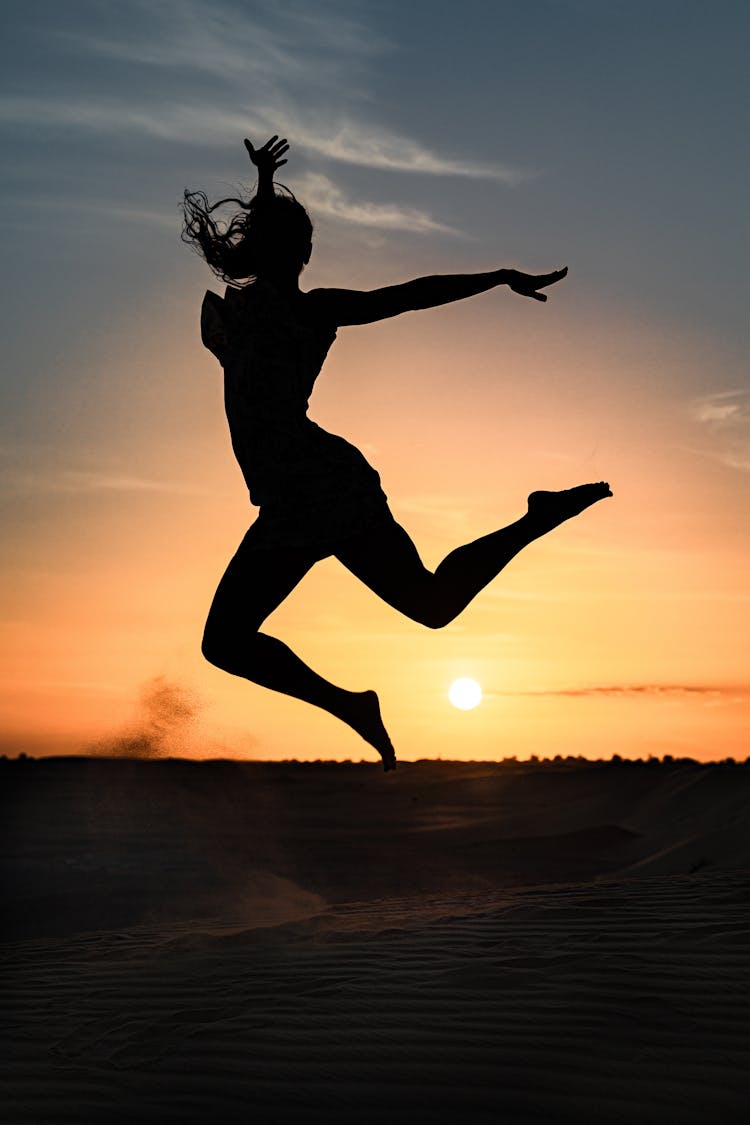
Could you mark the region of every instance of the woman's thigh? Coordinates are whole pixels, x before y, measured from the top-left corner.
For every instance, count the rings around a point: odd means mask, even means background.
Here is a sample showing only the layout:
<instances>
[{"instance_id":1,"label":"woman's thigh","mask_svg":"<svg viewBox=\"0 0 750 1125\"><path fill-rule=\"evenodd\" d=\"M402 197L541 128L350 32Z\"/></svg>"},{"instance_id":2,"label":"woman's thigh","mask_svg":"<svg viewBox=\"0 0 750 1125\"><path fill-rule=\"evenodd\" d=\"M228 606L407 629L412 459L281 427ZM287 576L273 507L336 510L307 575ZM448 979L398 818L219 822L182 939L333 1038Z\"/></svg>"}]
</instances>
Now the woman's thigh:
<instances>
[{"instance_id":1,"label":"woman's thigh","mask_svg":"<svg viewBox=\"0 0 750 1125\"><path fill-rule=\"evenodd\" d=\"M221 578L212 602L206 625L206 637L237 632L257 631L264 620L280 605L320 557L311 549L295 547L282 547L266 541L261 528L253 524L247 532Z\"/></svg>"},{"instance_id":2,"label":"woman's thigh","mask_svg":"<svg viewBox=\"0 0 750 1125\"><path fill-rule=\"evenodd\" d=\"M382 600L410 618L424 624L431 625L433 611L434 575L423 564L416 547L405 529L392 518L341 544L335 551L335 557Z\"/></svg>"}]
</instances>

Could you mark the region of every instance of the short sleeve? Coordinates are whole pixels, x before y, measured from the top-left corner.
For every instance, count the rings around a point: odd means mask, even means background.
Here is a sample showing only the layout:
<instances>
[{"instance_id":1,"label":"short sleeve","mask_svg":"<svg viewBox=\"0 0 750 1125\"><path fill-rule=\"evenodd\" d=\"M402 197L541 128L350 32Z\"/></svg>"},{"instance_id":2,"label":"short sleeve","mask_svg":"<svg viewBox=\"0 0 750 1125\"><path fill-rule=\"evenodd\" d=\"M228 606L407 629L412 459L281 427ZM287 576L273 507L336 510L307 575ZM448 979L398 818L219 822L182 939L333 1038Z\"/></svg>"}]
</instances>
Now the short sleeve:
<instances>
[{"instance_id":1,"label":"short sleeve","mask_svg":"<svg viewBox=\"0 0 750 1125\"><path fill-rule=\"evenodd\" d=\"M223 366L228 343L228 339L224 316L224 303L221 297L211 291L206 291L202 304L200 321L201 337L204 346L213 353Z\"/></svg>"}]
</instances>

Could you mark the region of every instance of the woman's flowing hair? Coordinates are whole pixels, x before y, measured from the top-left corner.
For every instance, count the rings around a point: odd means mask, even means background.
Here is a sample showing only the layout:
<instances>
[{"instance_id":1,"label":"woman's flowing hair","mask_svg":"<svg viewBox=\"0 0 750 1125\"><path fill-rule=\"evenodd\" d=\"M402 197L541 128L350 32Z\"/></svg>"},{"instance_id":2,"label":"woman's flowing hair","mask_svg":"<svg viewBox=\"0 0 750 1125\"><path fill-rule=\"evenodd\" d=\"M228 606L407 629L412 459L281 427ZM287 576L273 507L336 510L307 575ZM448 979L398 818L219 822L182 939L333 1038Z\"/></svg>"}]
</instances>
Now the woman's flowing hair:
<instances>
[{"instance_id":1,"label":"woman's flowing hair","mask_svg":"<svg viewBox=\"0 0 750 1125\"><path fill-rule=\"evenodd\" d=\"M246 201L238 197L228 197L210 205L205 192L184 190L184 199L181 205L184 222L181 239L188 244L204 259L215 274L227 284L242 288L240 282L251 283L265 272L283 267L300 271L309 256L311 246L313 226L306 209L284 185L274 184L275 195L259 204L256 198ZM228 222L211 217L218 208L231 203L240 207Z\"/></svg>"}]
</instances>

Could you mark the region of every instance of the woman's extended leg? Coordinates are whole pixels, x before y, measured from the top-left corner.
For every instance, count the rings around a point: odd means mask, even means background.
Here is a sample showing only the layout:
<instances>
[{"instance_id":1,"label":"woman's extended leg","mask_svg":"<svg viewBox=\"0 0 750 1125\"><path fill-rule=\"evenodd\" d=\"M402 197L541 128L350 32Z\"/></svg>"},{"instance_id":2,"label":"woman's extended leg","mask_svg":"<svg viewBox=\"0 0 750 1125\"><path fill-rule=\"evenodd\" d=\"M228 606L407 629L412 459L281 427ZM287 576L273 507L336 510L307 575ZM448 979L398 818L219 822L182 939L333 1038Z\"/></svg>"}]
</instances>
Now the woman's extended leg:
<instances>
[{"instance_id":1,"label":"woman's extended leg","mask_svg":"<svg viewBox=\"0 0 750 1125\"><path fill-rule=\"evenodd\" d=\"M320 556L302 549L264 547L260 533L252 526L229 565L219 584L210 609L204 632L202 651L208 661L226 671L322 708L348 724L380 752L386 769L395 768L395 753L380 716L378 697L374 691L353 692L337 687L316 673L280 640L258 631L263 621L284 600Z\"/></svg>"},{"instance_id":2,"label":"woman's extended leg","mask_svg":"<svg viewBox=\"0 0 750 1125\"><path fill-rule=\"evenodd\" d=\"M336 557L383 600L410 618L432 628L439 628L451 622L473 599L525 546L599 500L611 495L608 484L601 482L558 492L535 492L530 495L527 514L514 523L452 551L432 573L423 565L416 548L405 530L394 521L347 541L336 553Z\"/></svg>"}]
</instances>

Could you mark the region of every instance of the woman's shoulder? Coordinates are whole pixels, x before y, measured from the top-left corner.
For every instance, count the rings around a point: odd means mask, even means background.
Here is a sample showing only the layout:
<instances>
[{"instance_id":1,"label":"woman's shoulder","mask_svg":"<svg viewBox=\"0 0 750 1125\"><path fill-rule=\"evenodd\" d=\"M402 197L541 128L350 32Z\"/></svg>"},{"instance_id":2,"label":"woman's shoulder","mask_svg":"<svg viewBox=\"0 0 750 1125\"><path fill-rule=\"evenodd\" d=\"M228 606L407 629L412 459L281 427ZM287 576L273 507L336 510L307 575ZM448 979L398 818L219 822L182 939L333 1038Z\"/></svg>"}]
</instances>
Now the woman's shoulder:
<instances>
[{"instance_id":1,"label":"woman's shoulder","mask_svg":"<svg viewBox=\"0 0 750 1125\"><path fill-rule=\"evenodd\" d=\"M330 346L337 333L336 325L327 314L325 306L316 296L321 290L299 291L292 295L280 291L269 281L260 279L244 287L227 286L223 298L208 291L203 304L208 310L207 322L212 325L217 321L222 323L225 332L232 338L256 337L260 334L274 339L281 333L286 340L313 338L319 343Z\"/></svg>"},{"instance_id":2,"label":"woman's shoulder","mask_svg":"<svg viewBox=\"0 0 750 1125\"><path fill-rule=\"evenodd\" d=\"M224 300L230 307L246 304L247 302L260 294L267 293L267 284L261 281L255 281L246 285L242 286L227 285L225 289Z\"/></svg>"},{"instance_id":3,"label":"woman's shoulder","mask_svg":"<svg viewBox=\"0 0 750 1125\"><path fill-rule=\"evenodd\" d=\"M286 312L288 302L271 282L263 279L258 279L248 284L240 287L227 285L225 292L224 299L226 306L233 311L258 313L267 312L282 315Z\"/></svg>"},{"instance_id":4,"label":"woman's shoulder","mask_svg":"<svg viewBox=\"0 0 750 1125\"><path fill-rule=\"evenodd\" d=\"M210 290L205 291L201 307L200 322L202 344L224 365L231 347L246 335L247 327L255 321L264 319L261 307L266 302L258 300L258 294L250 298L248 293L250 286L241 288L227 285L223 297Z\"/></svg>"},{"instance_id":5,"label":"woman's shoulder","mask_svg":"<svg viewBox=\"0 0 750 1125\"><path fill-rule=\"evenodd\" d=\"M280 310L272 288L262 281L256 281L243 287L227 286L223 300L227 323L246 332L252 325L270 322L278 318Z\"/></svg>"}]
</instances>

